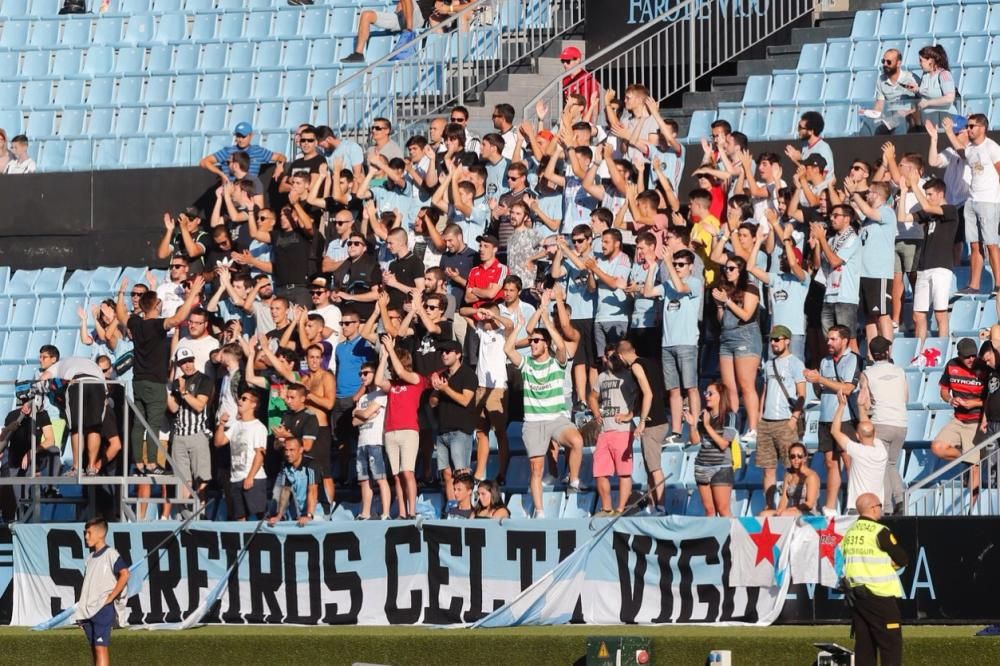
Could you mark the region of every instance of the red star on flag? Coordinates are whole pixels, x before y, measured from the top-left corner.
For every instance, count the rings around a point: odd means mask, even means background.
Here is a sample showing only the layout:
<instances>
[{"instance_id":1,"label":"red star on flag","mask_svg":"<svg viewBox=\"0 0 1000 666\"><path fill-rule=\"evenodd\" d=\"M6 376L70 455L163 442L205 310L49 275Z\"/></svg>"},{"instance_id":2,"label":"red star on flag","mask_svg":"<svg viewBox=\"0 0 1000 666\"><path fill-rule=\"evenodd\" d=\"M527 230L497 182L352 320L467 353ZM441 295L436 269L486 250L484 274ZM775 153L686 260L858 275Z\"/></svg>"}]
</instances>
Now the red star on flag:
<instances>
[{"instance_id":1,"label":"red star on flag","mask_svg":"<svg viewBox=\"0 0 1000 666\"><path fill-rule=\"evenodd\" d=\"M775 566L774 557L774 547L781 537L780 533L774 533L770 531L769 523L766 517L763 526L760 532L749 534L749 536L756 546L757 550L755 561L755 566L765 559Z\"/></svg>"},{"instance_id":2,"label":"red star on flag","mask_svg":"<svg viewBox=\"0 0 1000 666\"><path fill-rule=\"evenodd\" d=\"M835 519L831 518L827 527L822 530L817 530L819 541L819 551L821 560L824 558L828 559L831 565L835 565L835 552L838 545L843 539L843 535L837 533L835 529Z\"/></svg>"}]
</instances>

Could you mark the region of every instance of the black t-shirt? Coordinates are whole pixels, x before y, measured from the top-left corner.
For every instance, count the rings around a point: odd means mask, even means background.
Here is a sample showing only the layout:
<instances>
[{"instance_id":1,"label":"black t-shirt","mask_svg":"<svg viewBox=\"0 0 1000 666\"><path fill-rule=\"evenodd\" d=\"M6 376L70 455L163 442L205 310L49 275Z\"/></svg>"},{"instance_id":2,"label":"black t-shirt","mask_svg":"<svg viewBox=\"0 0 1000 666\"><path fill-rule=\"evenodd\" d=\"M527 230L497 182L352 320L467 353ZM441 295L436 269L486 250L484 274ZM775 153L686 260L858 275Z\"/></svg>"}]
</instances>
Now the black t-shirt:
<instances>
[{"instance_id":1,"label":"black t-shirt","mask_svg":"<svg viewBox=\"0 0 1000 666\"><path fill-rule=\"evenodd\" d=\"M266 334L266 338L269 340L274 340L276 344L275 351L278 345L280 347L280 340L290 325L291 326L295 327L295 323L290 323L282 327L273 329ZM293 345L292 349L297 353L301 355L302 351L297 335L294 331L288 343Z\"/></svg>"},{"instance_id":2,"label":"black t-shirt","mask_svg":"<svg viewBox=\"0 0 1000 666\"><path fill-rule=\"evenodd\" d=\"M437 322L441 332L437 334L429 333L418 318L414 317L411 327L415 333L408 337L409 347L413 357L414 371L423 376L427 377L432 373L441 370L444 366L436 343L446 340L453 340L452 323L444 320Z\"/></svg>"},{"instance_id":3,"label":"black t-shirt","mask_svg":"<svg viewBox=\"0 0 1000 666\"><path fill-rule=\"evenodd\" d=\"M318 153L311 158L300 157L289 163L286 169L286 176L290 177L297 173L303 173L311 175L313 173L319 173L320 165L326 163L325 158Z\"/></svg>"},{"instance_id":4,"label":"black t-shirt","mask_svg":"<svg viewBox=\"0 0 1000 666\"><path fill-rule=\"evenodd\" d=\"M315 415L306 408L298 412L285 412L282 417L282 423L283 427L290 431L295 438L301 442L305 439L314 439L318 437L319 429L318 421Z\"/></svg>"},{"instance_id":5,"label":"black t-shirt","mask_svg":"<svg viewBox=\"0 0 1000 666\"><path fill-rule=\"evenodd\" d=\"M375 285L382 283L381 270L377 260L369 254L364 254L356 260L347 259L333 274L333 284L336 290L344 293L353 294L367 293ZM340 305L349 304L356 308L362 321L368 320L375 308L375 302L349 301Z\"/></svg>"},{"instance_id":6,"label":"black t-shirt","mask_svg":"<svg viewBox=\"0 0 1000 666\"><path fill-rule=\"evenodd\" d=\"M477 416L476 411L476 402L474 397L465 408L443 392L439 392L438 412L439 432L460 431L471 434L475 428ZM478 381L476 373L472 368L463 364L455 373L448 378L449 387L460 394L465 390L471 390L474 394L478 386Z\"/></svg>"},{"instance_id":7,"label":"black t-shirt","mask_svg":"<svg viewBox=\"0 0 1000 666\"><path fill-rule=\"evenodd\" d=\"M982 397L984 411L988 422L1000 422L1000 370L992 369L986 377L984 381Z\"/></svg>"},{"instance_id":8,"label":"black t-shirt","mask_svg":"<svg viewBox=\"0 0 1000 666\"><path fill-rule=\"evenodd\" d=\"M953 269L953 246L958 227L958 216L956 208L945 203L942 207L943 215L932 215L920 210L913 214L915 220L925 226L925 241L921 251L917 270L926 270L936 268Z\"/></svg>"},{"instance_id":9,"label":"black t-shirt","mask_svg":"<svg viewBox=\"0 0 1000 666\"><path fill-rule=\"evenodd\" d=\"M29 415L24 417L17 429L11 434L8 443L8 450L7 467L11 469L19 469L21 461L25 454L29 453L31 448L31 417ZM43 428L51 425L51 420L46 410L37 411L35 423L36 430L35 435L38 443L42 442ZM19 408L9 413L4 422L5 427L16 421L22 412Z\"/></svg>"},{"instance_id":10,"label":"black t-shirt","mask_svg":"<svg viewBox=\"0 0 1000 666\"><path fill-rule=\"evenodd\" d=\"M133 341L134 351L133 379L166 384L168 379L170 345L164 323L164 318L147 320L137 315L132 315L127 322L127 327Z\"/></svg>"},{"instance_id":11,"label":"black t-shirt","mask_svg":"<svg viewBox=\"0 0 1000 666\"><path fill-rule=\"evenodd\" d=\"M425 268L423 262L411 253L390 263L389 268L389 272L393 273L397 281L405 286L412 287L416 284L415 279L424 277ZM388 290L390 301L390 307L401 308L404 302L404 293L394 288Z\"/></svg>"},{"instance_id":12,"label":"black t-shirt","mask_svg":"<svg viewBox=\"0 0 1000 666\"><path fill-rule=\"evenodd\" d=\"M274 286L278 288L288 285L306 285L310 274L310 263L312 240L301 230L284 231L276 227L272 234L272 246L271 250Z\"/></svg>"},{"instance_id":13,"label":"black t-shirt","mask_svg":"<svg viewBox=\"0 0 1000 666\"><path fill-rule=\"evenodd\" d=\"M343 203L331 197L324 198L325 209L330 213L331 217L342 210L348 210L353 214L356 220L361 218L363 210L363 201L352 194L347 204Z\"/></svg>"},{"instance_id":14,"label":"black t-shirt","mask_svg":"<svg viewBox=\"0 0 1000 666\"><path fill-rule=\"evenodd\" d=\"M652 394L654 396L645 426L652 427L663 425L668 422L667 411L667 402L661 398L667 395L662 371L654 360L640 357L634 362L643 369ZM641 416L642 400L642 390L636 392L636 400L633 413Z\"/></svg>"}]
</instances>

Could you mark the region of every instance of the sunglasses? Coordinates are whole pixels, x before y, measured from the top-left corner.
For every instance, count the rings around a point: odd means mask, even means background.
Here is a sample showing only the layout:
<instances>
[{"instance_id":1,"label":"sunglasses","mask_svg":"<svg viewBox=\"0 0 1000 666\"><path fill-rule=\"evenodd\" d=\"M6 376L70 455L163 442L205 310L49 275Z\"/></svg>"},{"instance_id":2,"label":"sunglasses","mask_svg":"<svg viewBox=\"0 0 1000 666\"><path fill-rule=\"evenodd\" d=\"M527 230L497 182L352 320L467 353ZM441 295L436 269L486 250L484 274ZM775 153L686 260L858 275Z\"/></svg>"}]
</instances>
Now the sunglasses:
<instances>
[{"instance_id":1,"label":"sunglasses","mask_svg":"<svg viewBox=\"0 0 1000 666\"><path fill-rule=\"evenodd\" d=\"M544 343L546 339L538 337L540 338L529 338L529 343Z\"/></svg>"},{"instance_id":2,"label":"sunglasses","mask_svg":"<svg viewBox=\"0 0 1000 666\"><path fill-rule=\"evenodd\" d=\"M170 267L172 269L176 269L184 268L188 267L184 264L171 264Z\"/></svg>"},{"instance_id":3,"label":"sunglasses","mask_svg":"<svg viewBox=\"0 0 1000 666\"><path fill-rule=\"evenodd\" d=\"M736 266L733 266L729 265L731 266L725 266L725 271L727 272L731 272L738 271L740 267Z\"/></svg>"},{"instance_id":4,"label":"sunglasses","mask_svg":"<svg viewBox=\"0 0 1000 666\"><path fill-rule=\"evenodd\" d=\"M563 64L570 64L574 61L570 59L563 59L559 61Z\"/></svg>"},{"instance_id":5,"label":"sunglasses","mask_svg":"<svg viewBox=\"0 0 1000 666\"><path fill-rule=\"evenodd\" d=\"M312 295L318 295L322 294L326 291L322 289L313 289L308 292Z\"/></svg>"},{"instance_id":6,"label":"sunglasses","mask_svg":"<svg viewBox=\"0 0 1000 666\"><path fill-rule=\"evenodd\" d=\"M360 241L349 241L345 244L348 246L364 246L365 244L364 242Z\"/></svg>"},{"instance_id":7,"label":"sunglasses","mask_svg":"<svg viewBox=\"0 0 1000 666\"><path fill-rule=\"evenodd\" d=\"M101 368L103 374L104 373L108 373L112 371L112 367L107 367L109 368Z\"/></svg>"},{"instance_id":8,"label":"sunglasses","mask_svg":"<svg viewBox=\"0 0 1000 666\"><path fill-rule=\"evenodd\" d=\"M673 267L678 268L682 268L691 265L690 262L672 262Z\"/></svg>"},{"instance_id":9,"label":"sunglasses","mask_svg":"<svg viewBox=\"0 0 1000 666\"><path fill-rule=\"evenodd\" d=\"M450 117L450 122L455 123L462 123L466 122L466 119L464 118L459 117L459 118L454 117Z\"/></svg>"},{"instance_id":10,"label":"sunglasses","mask_svg":"<svg viewBox=\"0 0 1000 666\"><path fill-rule=\"evenodd\" d=\"M508 180L514 180L522 178L522 175L511 174L507 176Z\"/></svg>"},{"instance_id":11,"label":"sunglasses","mask_svg":"<svg viewBox=\"0 0 1000 666\"><path fill-rule=\"evenodd\" d=\"M585 238L574 238L572 239L575 244L581 244L586 242L588 240Z\"/></svg>"},{"instance_id":12,"label":"sunglasses","mask_svg":"<svg viewBox=\"0 0 1000 666\"><path fill-rule=\"evenodd\" d=\"M129 294L133 298L138 298L142 296L148 292L142 292L134 291Z\"/></svg>"},{"instance_id":13,"label":"sunglasses","mask_svg":"<svg viewBox=\"0 0 1000 666\"><path fill-rule=\"evenodd\" d=\"M427 305L425 309L429 311L434 311L441 310L441 307L436 305Z\"/></svg>"},{"instance_id":14,"label":"sunglasses","mask_svg":"<svg viewBox=\"0 0 1000 666\"><path fill-rule=\"evenodd\" d=\"M890 65L895 64L895 61L894 60L884 59L882 60L882 64Z\"/></svg>"},{"instance_id":15,"label":"sunglasses","mask_svg":"<svg viewBox=\"0 0 1000 666\"><path fill-rule=\"evenodd\" d=\"M245 396L241 396L239 399L239 402L247 402L251 400L249 397Z\"/></svg>"},{"instance_id":16,"label":"sunglasses","mask_svg":"<svg viewBox=\"0 0 1000 666\"><path fill-rule=\"evenodd\" d=\"M805 459L806 456L805 456L801 454L792 454L788 457L793 460L798 459Z\"/></svg>"},{"instance_id":17,"label":"sunglasses","mask_svg":"<svg viewBox=\"0 0 1000 666\"><path fill-rule=\"evenodd\" d=\"M360 320L342 320L340 325L344 326L358 324Z\"/></svg>"},{"instance_id":18,"label":"sunglasses","mask_svg":"<svg viewBox=\"0 0 1000 666\"><path fill-rule=\"evenodd\" d=\"M366 370L359 372L359 377L363 377L374 374L373 373L373 372L369 370Z\"/></svg>"},{"instance_id":19,"label":"sunglasses","mask_svg":"<svg viewBox=\"0 0 1000 666\"><path fill-rule=\"evenodd\" d=\"M372 131L384 131L388 129L388 127L382 126L374 126L370 129L372 129Z\"/></svg>"},{"instance_id":20,"label":"sunglasses","mask_svg":"<svg viewBox=\"0 0 1000 666\"><path fill-rule=\"evenodd\" d=\"M335 225L339 226L344 225L348 225L352 223L352 220L335 220Z\"/></svg>"},{"instance_id":21,"label":"sunglasses","mask_svg":"<svg viewBox=\"0 0 1000 666\"><path fill-rule=\"evenodd\" d=\"M854 171L854 170L861 171L867 171L864 167L857 165L852 165L851 170Z\"/></svg>"},{"instance_id":22,"label":"sunglasses","mask_svg":"<svg viewBox=\"0 0 1000 666\"><path fill-rule=\"evenodd\" d=\"M786 339L787 338L781 337L771 337L770 339L771 343L779 342Z\"/></svg>"}]
</instances>

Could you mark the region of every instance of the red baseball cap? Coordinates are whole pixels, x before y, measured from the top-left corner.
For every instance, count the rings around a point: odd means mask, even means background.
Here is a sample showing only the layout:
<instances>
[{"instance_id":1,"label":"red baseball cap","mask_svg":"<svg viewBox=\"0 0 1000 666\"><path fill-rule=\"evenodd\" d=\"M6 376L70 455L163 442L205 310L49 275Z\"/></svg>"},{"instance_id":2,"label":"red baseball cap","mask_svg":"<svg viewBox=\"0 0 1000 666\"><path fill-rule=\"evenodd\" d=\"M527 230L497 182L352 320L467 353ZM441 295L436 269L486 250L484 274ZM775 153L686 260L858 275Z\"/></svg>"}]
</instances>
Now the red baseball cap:
<instances>
[{"instance_id":1,"label":"red baseball cap","mask_svg":"<svg viewBox=\"0 0 1000 666\"><path fill-rule=\"evenodd\" d=\"M569 46L562 50L560 56L560 60L565 60L578 59L582 58L582 54L578 48L573 46Z\"/></svg>"}]
</instances>

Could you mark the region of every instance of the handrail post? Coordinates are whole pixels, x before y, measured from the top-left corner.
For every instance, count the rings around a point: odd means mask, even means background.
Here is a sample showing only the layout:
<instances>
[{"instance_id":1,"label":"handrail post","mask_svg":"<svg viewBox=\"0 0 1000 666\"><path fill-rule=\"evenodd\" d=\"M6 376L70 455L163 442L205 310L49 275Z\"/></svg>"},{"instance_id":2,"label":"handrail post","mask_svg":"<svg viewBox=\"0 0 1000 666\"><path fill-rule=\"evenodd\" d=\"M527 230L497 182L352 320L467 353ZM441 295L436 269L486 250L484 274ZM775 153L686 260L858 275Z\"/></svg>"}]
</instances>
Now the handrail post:
<instances>
[{"instance_id":1,"label":"handrail post","mask_svg":"<svg viewBox=\"0 0 1000 666\"><path fill-rule=\"evenodd\" d=\"M689 90L692 93L696 91L696 50L695 46L696 32L696 14L700 7L699 3L693 2L689 4L688 12L689 42L688 48Z\"/></svg>"},{"instance_id":2,"label":"handrail post","mask_svg":"<svg viewBox=\"0 0 1000 666\"><path fill-rule=\"evenodd\" d=\"M458 46L458 59L457 64L458 86L458 105L465 105L465 91L464 66L464 59L465 55L463 46L465 40L462 39L461 25L456 30L456 39Z\"/></svg>"}]
</instances>

